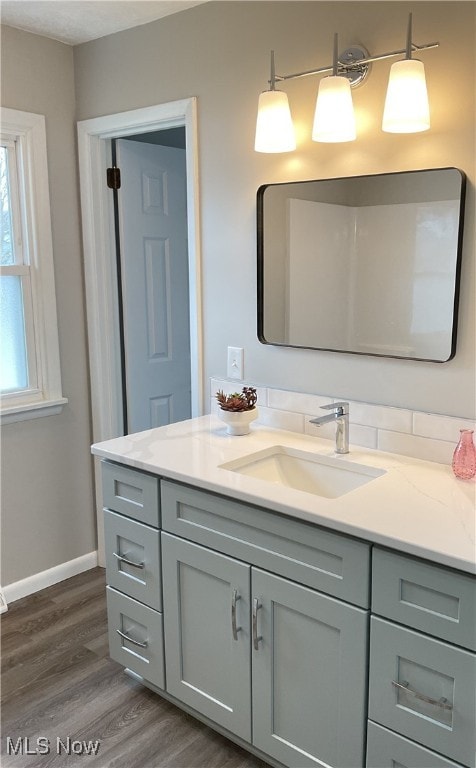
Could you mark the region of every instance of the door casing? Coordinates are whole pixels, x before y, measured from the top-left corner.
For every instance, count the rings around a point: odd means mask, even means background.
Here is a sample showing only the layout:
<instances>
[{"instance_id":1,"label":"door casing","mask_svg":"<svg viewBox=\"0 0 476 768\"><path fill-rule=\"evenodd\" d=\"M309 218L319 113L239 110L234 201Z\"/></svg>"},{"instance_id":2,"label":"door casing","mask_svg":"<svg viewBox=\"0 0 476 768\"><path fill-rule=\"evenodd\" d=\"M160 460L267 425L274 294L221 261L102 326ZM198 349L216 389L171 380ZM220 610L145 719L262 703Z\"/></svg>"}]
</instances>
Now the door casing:
<instances>
[{"instance_id":1,"label":"door casing","mask_svg":"<svg viewBox=\"0 0 476 768\"><path fill-rule=\"evenodd\" d=\"M202 323L198 160L197 97L195 97L81 121L77 123L81 207L90 374L93 441L98 442L124 434L122 407L121 365L118 320L118 301L116 287L116 260L113 204L112 195L105 182L106 169L111 163L111 139L176 127L185 126L186 145L187 203L190 301L191 369L192 391L191 396L192 416L202 415L203 409ZM98 514L98 564L104 564L103 532L101 526L102 514ZM101 497L99 463L96 458L96 500Z\"/></svg>"}]
</instances>

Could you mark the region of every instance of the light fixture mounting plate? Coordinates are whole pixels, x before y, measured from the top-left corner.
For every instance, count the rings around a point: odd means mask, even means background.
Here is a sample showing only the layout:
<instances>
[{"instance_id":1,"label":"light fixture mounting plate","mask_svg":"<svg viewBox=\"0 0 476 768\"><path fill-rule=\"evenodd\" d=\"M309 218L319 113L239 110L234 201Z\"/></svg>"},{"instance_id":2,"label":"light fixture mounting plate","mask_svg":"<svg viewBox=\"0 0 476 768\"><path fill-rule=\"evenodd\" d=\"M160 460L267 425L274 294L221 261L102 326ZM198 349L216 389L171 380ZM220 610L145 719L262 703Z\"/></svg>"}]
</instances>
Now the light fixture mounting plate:
<instances>
[{"instance_id":1,"label":"light fixture mounting plate","mask_svg":"<svg viewBox=\"0 0 476 768\"><path fill-rule=\"evenodd\" d=\"M369 53L361 46L351 46L341 53L338 58L338 74L346 77L349 81L351 87L356 87L362 84L368 75L370 70L370 63L359 63L369 58Z\"/></svg>"}]
</instances>

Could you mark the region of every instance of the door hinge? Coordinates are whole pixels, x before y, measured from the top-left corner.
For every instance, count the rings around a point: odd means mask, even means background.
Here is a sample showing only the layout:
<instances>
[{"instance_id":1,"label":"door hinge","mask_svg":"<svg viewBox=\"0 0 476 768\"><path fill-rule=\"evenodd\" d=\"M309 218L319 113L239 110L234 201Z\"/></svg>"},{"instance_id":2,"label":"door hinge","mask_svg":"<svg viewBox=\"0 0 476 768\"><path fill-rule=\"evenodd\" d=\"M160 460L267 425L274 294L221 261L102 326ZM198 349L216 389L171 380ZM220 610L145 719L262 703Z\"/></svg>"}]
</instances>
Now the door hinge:
<instances>
[{"instance_id":1,"label":"door hinge","mask_svg":"<svg viewBox=\"0 0 476 768\"><path fill-rule=\"evenodd\" d=\"M116 167L107 168L107 184L108 188L115 190L120 189L121 185L121 176L120 169Z\"/></svg>"}]
</instances>

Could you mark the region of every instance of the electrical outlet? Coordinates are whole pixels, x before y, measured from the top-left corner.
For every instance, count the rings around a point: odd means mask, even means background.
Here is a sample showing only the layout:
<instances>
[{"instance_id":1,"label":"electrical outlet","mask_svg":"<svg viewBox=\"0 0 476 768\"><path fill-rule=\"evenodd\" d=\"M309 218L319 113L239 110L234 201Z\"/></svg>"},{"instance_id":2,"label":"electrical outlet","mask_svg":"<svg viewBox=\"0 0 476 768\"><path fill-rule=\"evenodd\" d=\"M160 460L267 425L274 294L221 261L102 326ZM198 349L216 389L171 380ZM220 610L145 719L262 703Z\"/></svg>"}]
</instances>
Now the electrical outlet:
<instances>
[{"instance_id":1,"label":"electrical outlet","mask_svg":"<svg viewBox=\"0 0 476 768\"><path fill-rule=\"evenodd\" d=\"M243 348L233 347L228 346L227 367L227 377L229 378L243 380L243 355L244 351Z\"/></svg>"}]
</instances>

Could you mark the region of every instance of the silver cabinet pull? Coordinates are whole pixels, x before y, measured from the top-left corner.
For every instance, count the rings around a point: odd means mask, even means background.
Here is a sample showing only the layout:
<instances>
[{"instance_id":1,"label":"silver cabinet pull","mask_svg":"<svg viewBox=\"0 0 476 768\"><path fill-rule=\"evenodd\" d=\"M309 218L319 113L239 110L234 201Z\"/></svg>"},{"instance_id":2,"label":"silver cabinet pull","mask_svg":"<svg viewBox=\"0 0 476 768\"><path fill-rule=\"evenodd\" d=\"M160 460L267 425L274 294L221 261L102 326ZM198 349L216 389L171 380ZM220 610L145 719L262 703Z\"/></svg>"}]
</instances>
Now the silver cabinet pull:
<instances>
[{"instance_id":1,"label":"silver cabinet pull","mask_svg":"<svg viewBox=\"0 0 476 768\"><path fill-rule=\"evenodd\" d=\"M144 648L148 647L148 643L147 641L143 642L136 640L124 633L118 629L116 629L117 634L126 640L139 647Z\"/></svg>"},{"instance_id":2,"label":"silver cabinet pull","mask_svg":"<svg viewBox=\"0 0 476 768\"><path fill-rule=\"evenodd\" d=\"M112 552L113 556L117 558L120 562L123 562L128 565L139 569L144 569L146 563L142 562L138 563L130 560L124 556L115 552Z\"/></svg>"},{"instance_id":3,"label":"silver cabinet pull","mask_svg":"<svg viewBox=\"0 0 476 768\"><path fill-rule=\"evenodd\" d=\"M237 601L241 599L241 596L238 594L236 589L233 589L232 594L231 612L231 616L232 632L233 640L238 641L238 632L242 630L242 627L237 627L236 616L236 605Z\"/></svg>"},{"instance_id":4,"label":"silver cabinet pull","mask_svg":"<svg viewBox=\"0 0 476 768\"><path fill-rule=\"evenodd\" d=\"M416 691L409 687L408 682L403 680L402 684L393 680L391 682L394 687L400 690L404 691L408 694L424 702L429 704L449 711L453 710L453 705L449 703L447 699L443 697L438 700L429 697Z\"/></svg>"},{"instance_id":5,"label":"silver cabinet pull","mask_svg":"<svg viewBox=\"0 0 476 768\"><path fill-rule=\"evenodd\" d=\"M258 637L257 620L257 614L258 610L262 608L262 606L257 598L253 598L252 621L253 645L255 650L259 651L259 642L263 639L261 635Z\"/></svg>"}]
</instances>

